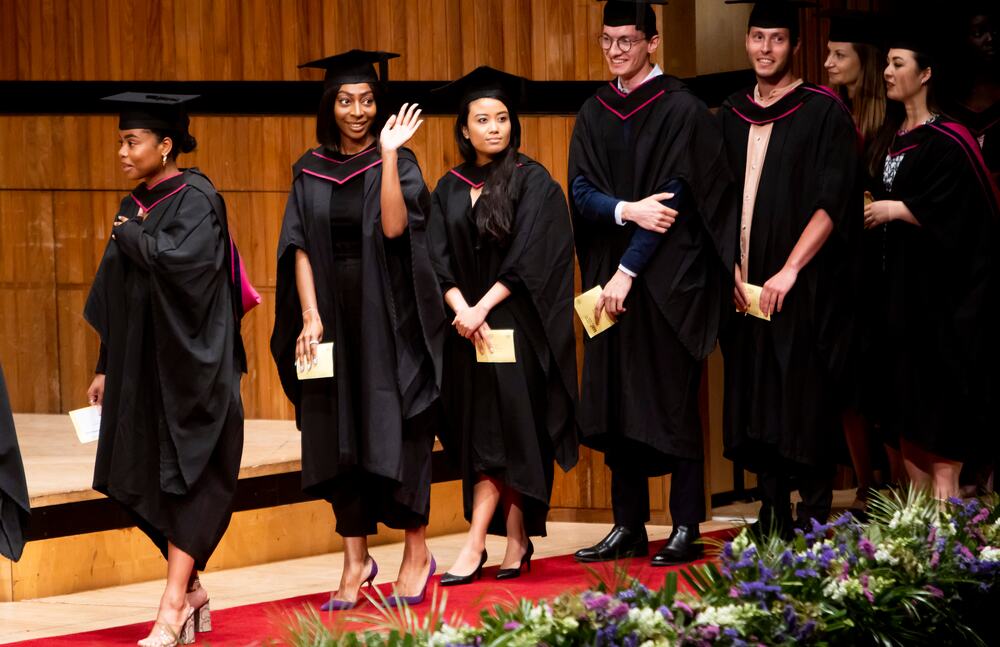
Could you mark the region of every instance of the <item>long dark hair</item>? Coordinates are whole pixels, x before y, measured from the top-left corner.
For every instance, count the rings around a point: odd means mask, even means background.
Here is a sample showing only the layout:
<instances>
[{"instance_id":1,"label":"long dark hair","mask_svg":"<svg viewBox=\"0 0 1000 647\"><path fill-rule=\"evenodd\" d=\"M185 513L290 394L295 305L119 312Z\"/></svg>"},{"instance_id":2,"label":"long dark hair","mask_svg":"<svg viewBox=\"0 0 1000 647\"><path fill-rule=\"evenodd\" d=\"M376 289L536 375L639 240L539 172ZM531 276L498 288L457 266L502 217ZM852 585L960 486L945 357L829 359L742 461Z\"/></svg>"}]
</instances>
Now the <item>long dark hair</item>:
<instances>
[{"instance_id":1,"label":"long dark hair","mask_svg":"<svg viewBox=\"0 0 1000 647\"><path fill-rule=\"evenodd\" d=\"M492 237L501 245L507 245L513 226L514 212L513 205L515 198L513 186L513 175L516 170L521 136L521 126L518 116L511 103L502 93L497 92L463 101L458 114L455 126L455 136L460 153L466 162L475 164L477 158L476 151L469 139L464 136L462 128L467 127L471 102L483 98L492 98L501 101L507 109L511 125L510 139L507 149L498 155L488 171L475 215L476 223L480 236Z\"/></svg>"},{"instance_id":2,"label":"long dark hair","mask_svg":"<svg viewBox=\"0 0 1000 647\"><path fill-rule=\"evenodd\" d=\"M334 115L334 102L343 84L332 84L324 90L317 113L316 130L316 138L319 143L334 151L340 152L341 134ZM386 98L385 86L380 82L369 82L376 105L376 114L368 132L374 134L376 141L387 117L391 113L383 103Z\"/></svg>"}]
</instances>

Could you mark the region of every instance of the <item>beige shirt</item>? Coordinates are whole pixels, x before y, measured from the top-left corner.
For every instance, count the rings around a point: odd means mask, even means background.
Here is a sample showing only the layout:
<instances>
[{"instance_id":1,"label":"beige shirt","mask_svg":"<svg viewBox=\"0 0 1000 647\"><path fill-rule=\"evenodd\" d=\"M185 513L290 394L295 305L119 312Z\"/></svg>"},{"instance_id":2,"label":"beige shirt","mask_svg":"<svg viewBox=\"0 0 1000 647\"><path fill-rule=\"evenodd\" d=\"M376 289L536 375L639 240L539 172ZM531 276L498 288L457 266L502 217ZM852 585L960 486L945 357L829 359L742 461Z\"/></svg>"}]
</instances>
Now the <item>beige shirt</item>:
<instances>
[{"instance_id":1,"label":"beige shirt","mask_svg":"<svg viewBox=\"0 0 1000 647\"><path fill-rule=\"evenodd\" d=\"M740 257L741 275L744 282L749 282L749 247L753 216L760 179L773 126L773 122L761 125L751 124L748 139L741 215L740 244ZM761 97L758 85L754 89L754 101L763 106L771 105L799 86L803 81L798 79L788 85L774 89L765 97ZM754 279L760 281L759 277Z\"/></svg>"}]
</instances>

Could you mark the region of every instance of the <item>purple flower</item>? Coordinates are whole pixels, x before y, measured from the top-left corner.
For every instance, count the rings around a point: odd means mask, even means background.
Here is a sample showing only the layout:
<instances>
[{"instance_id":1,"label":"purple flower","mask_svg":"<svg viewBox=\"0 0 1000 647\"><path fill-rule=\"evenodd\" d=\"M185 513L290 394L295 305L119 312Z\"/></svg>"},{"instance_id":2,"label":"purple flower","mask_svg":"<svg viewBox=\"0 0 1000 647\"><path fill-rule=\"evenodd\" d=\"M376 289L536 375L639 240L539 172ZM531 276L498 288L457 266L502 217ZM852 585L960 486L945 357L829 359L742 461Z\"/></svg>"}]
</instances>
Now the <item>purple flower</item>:
<instances>
[{"instance_id":1,"label":"purple flower","mask_svg":"<svg viewBox=\"0 0 1000 647\"><path fill-rule=\"evenodd\" d=\"M669 608L662 604L657 610L664 618L664 619L668 621L673 621L674 617L673 613L669 609Z\"/></svg>"},{"instance_id":2,"label":"purple flower","mask_svg":"<svg viewBox=\"0 0 1000 647\"><path fill-rule=\"evenodd\" d=\"M522 627L521 623L514 621L509 621L502 626L507 631L514 631Z\"/></svg>"},{"instance_id":3,"label":"purple flower","mask_svg":"<svg viewBox=\"0 0 1000 647\"><path fill-rule=\"evenodd\" d=\"M944 597L944 592L937 587L927 584L924 589L931 593L934 598L940 598Z\"/></svg>"},{"instance_id":4,"label":"purple flower","mask_svg":"<svg viewBox=\"0 0 1000 647\"><path fill-rule=\"evenodd\" d=\"M617 606L611 608L608 613L609 616L617 620L623 617L628 615L629 609L629 605L620 602Z\"/></svg>"},{"instance_id":5,"label":"purple flower","mask_svg":"<svg viewBox=\"0 0 1000 647\"><path fill-rule=\"evenodd\" d=\"M609 595L603 594L588 596L584 597L584 607L591 611L605 608L612 599Z\"/></svg>"},{"instance_id":6,"label":"purple flower","mask_svg":"<svg viewBox=\"0 0 1000 647\"><path fill-rule=\"evenodd\" d=\"M940 560L940 551L935 550L932 555L930 562L930 568L936 569L939 564Z\"/></svg>"},{"instance_id":7,"label":"purple flower","mask_svg":"<svg viewBox=\"0 0 1000 647\"><path fill-rule=\"evenodd\" d=\"M858 545L859 550L864 554L866 558L870 559L874 559L876 550L874 545L868 538L864 537L859 540Z\"/></svg>"},{"instance_id":8,"label":"purple flower","mask_svg":"<svg viewBox=\"0 0 1000 647\"><path fill-rule=\"evenodd\" d=\"M706 625L702 631L702 636L710 640L713 640L719 637L720 633L720 629L719 626L713 625Z\"/></svg>"},{"instance_id":9,"label":"purple flower","mask_svg":"<svg viewBox=\"0 0 1000 647\"><path fill-rule=\"evenodd\" d=\"M675 600L674 607L678 609L684 613L689 616L693 616L694 612L692 608L684 602L680 600Z\"/></svg>"},{"instance_id":10,"label":"purple flower","mask_svg":"<svg viewBox=\"0 0 1000 647\"><path fill-rule=\"evenodd\" d=\"M729 593L729 597L734 598L738 598L740 597L740 593L737 587L736 588L735 586L730 588Z\"/></svg>"}]
</instances>

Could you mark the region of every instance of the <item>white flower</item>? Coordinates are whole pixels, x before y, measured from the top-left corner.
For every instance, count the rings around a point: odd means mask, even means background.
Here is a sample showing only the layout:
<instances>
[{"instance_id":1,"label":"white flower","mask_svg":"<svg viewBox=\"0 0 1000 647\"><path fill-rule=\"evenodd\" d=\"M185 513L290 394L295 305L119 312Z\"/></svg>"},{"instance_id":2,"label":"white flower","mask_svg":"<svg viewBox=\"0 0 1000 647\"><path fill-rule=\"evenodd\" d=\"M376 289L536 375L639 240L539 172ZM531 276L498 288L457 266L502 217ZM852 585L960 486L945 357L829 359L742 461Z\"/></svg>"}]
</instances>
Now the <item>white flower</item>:
<instances>
[{"instance_id":1,"label":"white flower","mask_svg":"<svg viewBox=\"0 0 1000 647\"><path fill-rule=\"evenodd\" d=\"M757 605L743 604L735 604L718 607L705 607L699 613L693 624L703 625L729 626L741 631L746 623L759 616L768 615L769 612L761 609Z\"/></svg>"},{"instance_id":2,"label":"white flower","mask_svg":"<svg viewBox=\"0 0 1000 647\"><path fill-rule=\"evenodd\" d=\"M646 607L647 608L633 608L629 610L628 619L630 622L635 624L635 630L639 635L640 638L654 638L661 635L669 629L665 619L661 613L654 609Z\"/></svg>"},{"instance_id":3,"label":"white flower","mask_svg":"<svg viewBox=\"0 0 1000 647\"><path fill-rule=\"evenodd\" d=\"M986 562L1000 562L1000 547L986 546L980 552L979 560Z\"/></svg>"}]
</instances>

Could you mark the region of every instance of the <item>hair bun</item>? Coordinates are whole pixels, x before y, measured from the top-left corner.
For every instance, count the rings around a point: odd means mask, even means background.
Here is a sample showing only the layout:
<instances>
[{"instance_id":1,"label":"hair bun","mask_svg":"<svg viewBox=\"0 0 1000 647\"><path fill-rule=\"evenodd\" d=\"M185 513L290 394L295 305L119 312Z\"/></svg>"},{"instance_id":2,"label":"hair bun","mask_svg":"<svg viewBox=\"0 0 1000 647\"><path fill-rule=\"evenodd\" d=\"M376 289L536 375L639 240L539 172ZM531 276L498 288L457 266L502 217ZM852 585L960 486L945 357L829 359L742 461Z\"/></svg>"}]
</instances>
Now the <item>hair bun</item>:
<instances>
[{"instance_id":1,"label":"hair bun","mask_svg":"<svg viewBox=\"0 0 1000 647\"><path fill-rule=\"evenodd\" d=\"M182 153L187 153L191 152L196 149L197 145L197 140L193 135L187 134L182 137L180 145L180 149Z\"/></svg>"}]
</instances>

